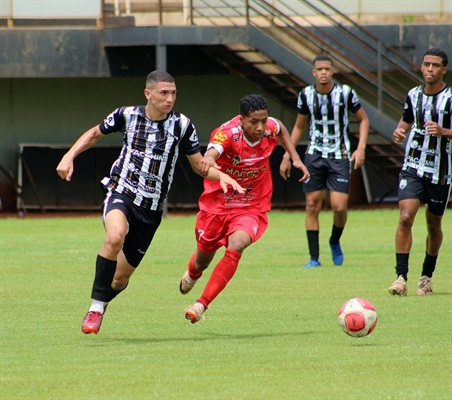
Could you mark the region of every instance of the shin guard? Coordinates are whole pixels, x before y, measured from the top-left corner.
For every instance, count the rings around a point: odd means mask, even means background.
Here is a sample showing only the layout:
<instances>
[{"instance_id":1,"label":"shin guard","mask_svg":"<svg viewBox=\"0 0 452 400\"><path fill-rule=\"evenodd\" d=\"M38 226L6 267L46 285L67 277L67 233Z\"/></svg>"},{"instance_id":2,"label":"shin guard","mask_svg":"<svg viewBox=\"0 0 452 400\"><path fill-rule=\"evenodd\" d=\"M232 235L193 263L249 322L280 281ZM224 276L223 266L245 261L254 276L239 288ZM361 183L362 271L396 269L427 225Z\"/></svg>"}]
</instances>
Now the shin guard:
<instances>
[{"instance_id":1,"label":"shin guard","mask_svg":"<svg viewBox=\"0 0 452 400\"><path fill-rule=\"evenodd\" d=\"M109 290L112 290L111 286L116 269L117 261L115 260L109 260L99 255L98 254L96 261L96 270L92 290L91 298L97 300L106 302L110 301L108 299L111 295Z\"/></svg>"}]
</instances>

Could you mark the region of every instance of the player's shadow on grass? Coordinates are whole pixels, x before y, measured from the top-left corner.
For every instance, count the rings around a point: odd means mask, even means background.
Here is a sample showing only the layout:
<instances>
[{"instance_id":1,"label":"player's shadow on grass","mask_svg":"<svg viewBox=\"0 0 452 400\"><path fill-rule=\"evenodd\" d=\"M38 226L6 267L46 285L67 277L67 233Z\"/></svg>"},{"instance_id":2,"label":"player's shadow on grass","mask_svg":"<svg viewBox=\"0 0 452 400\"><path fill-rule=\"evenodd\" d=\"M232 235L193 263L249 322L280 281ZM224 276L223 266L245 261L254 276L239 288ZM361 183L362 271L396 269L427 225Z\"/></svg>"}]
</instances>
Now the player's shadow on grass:
<instances>
[{"instance_id":1,"label":"player's shadow on grass","mask_svg":"<svg viewBox=\"0 0 452 400\"><path fill-rule=\"evenodd\" d=\"M105 341L122 341L131 344L151 343L187 341L192 342L214 340L223 340L227 339L234 340L249 340L263 338L289 336L319 335L319 332L311 331L306 332L294 332L267 334L232 334L208 333L203 333L202 336L188 338L184 337L164 338L165 337L145 338L101 338Z\"/></svg>"}]
</instances>

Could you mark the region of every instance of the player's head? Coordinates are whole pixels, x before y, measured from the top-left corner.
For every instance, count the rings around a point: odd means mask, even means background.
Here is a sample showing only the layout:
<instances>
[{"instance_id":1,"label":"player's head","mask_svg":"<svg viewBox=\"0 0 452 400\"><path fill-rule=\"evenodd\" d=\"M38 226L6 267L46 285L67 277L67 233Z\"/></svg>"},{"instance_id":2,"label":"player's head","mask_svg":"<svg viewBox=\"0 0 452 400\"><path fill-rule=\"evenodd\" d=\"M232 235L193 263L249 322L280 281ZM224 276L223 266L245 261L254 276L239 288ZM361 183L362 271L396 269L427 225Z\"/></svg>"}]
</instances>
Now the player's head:
<instances>
[{"instance_id":1,"label":"player's head","mask_svg":"<svg viewBox=\"0 0 452 400\"><path fill-rule=\"evenodd\" d=\"M332 59L326 55L318 55L313 61L313 69L312 73L316 81L317 89L320 90L319 88L325 87L329 88L330 85L332 85L332 76L334 72Z\"/></svg>"},{"instance_id":2,"label":"player's head","mask_svg":"<svg viewBox=\"0 0 452 400\"><path fill-rule=\"evenodd\" d=\"M240 108L239 106L240 115L245 116L249 116L253 112L257 111L262 110L269 112L269 105L266 99L262 96L256 94L252 94L244 97L240 100Z\"/></svg>"},{"instance_id":3,"label":"player's head","mask_svg":"<svg viewBox=\"0 0 452 400\"><path fill-rule=\"evenodd\" d=\"M269 104L265 98L256 94L252 94L244 97L240 100L240 114L243 131L246 138L252 143L259 141L265 133L269 111Z\"/></svg>"},{"instance_id":4,"label":"player's head","mask_svg":"<svg viewBox=\"0 0 452 400\"><path fill-rule=\"evenodd\" d=\"M426 85L433 85L435 86L443 82L443 78L447 71L448 58L445 52L438 48L431 48L424 54L421 69L424 79Z\"/></svg>"},{"instance_id":5,"label":"player's head","mask_svg":"<svg viewBox=\"0 0 452 400\"><path fill-rule=\"evenodd\" d=\"M424 54L423 58L424 60L425 56L436 56L441 58L443 67L447 67L448 63L448 57L447 55L442 49L438 48L431 48Z\"/></svg>"},{"instance_id":6,"label":"player's head","mask_svg":"<svg viewBox=\"0 0 452 400\"><path fill-rule=\"evenodd\" d=\"M165 119L167 115L172 109L176 100L176 87L174 79L171 75L163 71L154 71L149 73L146 80L146 88L144 89L144 93L147 100L146 113L150 118L157 120Z\"/></svg>"},{"instance_id":7,"label":"player's head","mask_svg":"<svg viewBox=\"0 0 452 400\"><path fill-rule=\"evenodd\" d=\"M330 62L331 65L333 65L333 61L332 60L329 56L323 54L314 58L313 62L313 66L315 66L316 62L321 61L326 61Z\"/></svg>"},{"instance_id":8,"label":"player's head","mask_svg":"<svg viewBox=\"0 0 452 400\"><path fill-rule=\"evenodd\" d=\"M176 83L173 77L168 73L164 71L163 71L156 70L151 72L147 75L146 82L146 88L152 88L156 86L160 82Z\"/></svg>"}]
</instances>

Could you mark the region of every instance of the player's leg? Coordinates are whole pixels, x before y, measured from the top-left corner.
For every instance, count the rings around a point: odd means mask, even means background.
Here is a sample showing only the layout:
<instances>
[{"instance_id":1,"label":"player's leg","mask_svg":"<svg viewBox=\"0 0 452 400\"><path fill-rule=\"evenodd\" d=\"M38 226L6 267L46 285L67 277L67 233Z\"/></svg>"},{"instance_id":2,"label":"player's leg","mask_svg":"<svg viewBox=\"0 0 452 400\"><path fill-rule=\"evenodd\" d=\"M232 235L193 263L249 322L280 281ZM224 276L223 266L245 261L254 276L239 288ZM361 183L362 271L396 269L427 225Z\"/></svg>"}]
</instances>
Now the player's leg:
<instances>
[{"instance_id":1,"label":"player's leg","mask_svg":"<svg viewBox=\"0 0 452 400\"><path fill-rule=\"evenodd\" d=\"M428 193L427 199L426 222L427 228L426 249L420 281L419 280L417 295L433 294L432 279L436 266L438 255L443 241L442 218L449 200L451 185L437 185L426 183L426 190Z\"/></svg>"},{"instance_id":2,"label":"player's leg","mask_svg":"<svg viewBox=\"0 0 452 400\"><path fill-rule=\"evenodd\" d=\"M258 240L265 231L268 225L268 220L265 214L257 215L245 215L233 216L228 223L228 230L226 234L228 239L226 251L213 270L211 275L201 296L194 305L190 306L186 311L186 318L193 323L198 322L204 312L212 301L222 292L237 270L243 251L254 242Z\"/></svg>"},{"instance_id":3,"label":"player's leg","mask_svg":"<svg viewBox=\"0 0 452 400\"><path fill-rule=\"evenodd\" d=\"M224 216L212 214L201 210L198 213L195 225L195 235L197 243L197 250L191 256L187 265L187 270L181 278L179 282L179 292L184 295L190 292L196 283L201 277L204 270L207 269L214 257L218 248L226 244L224 234L226 227L224 221Z\"/></svg>"},{"instance_id":4,"label":"player's leg","mask_svg":"<svg viewBox=\"0 0 452 400\"><path fill-rule=\"evenodd\" d=\"M349 191L350 173L350 161L347 159L333 159L331 160L327 160L328 172L326 185L330 192L330 201L333 212L333 220L332 233L329 240L329 245L331 250L333 263L338 266L343 264L344 257L340 243L340 238L342 235L347 219L347 207Z\"/></svg>"},{"instance_id":5,"label":"player's leg","mask_svg":"<svg viewBox=\"0 0 452 400\"><path fill-rule=\"evenodd\" d=\"M393 283L389 289L391 295L407 296L407 287L406 283L408 279L409 265L409 257L412 244L412 227L418 210L420 206L420 199L406 199L399 201L399 212L400 212L395 241L396 253L396 267L395 267L397 278Z\"/></svg>"},{"instance_id":6,"label":"player's leg","mask_svg":"<svg viewBox=\"0 0 452 400\"><path fill-rule=\"evenodd\" d=\"M126 289L130 278L144 257L161 222L162 212L148 210L135 206L127 199L120 196L121 201L112 201L119 195L115 195L107 201L104 214L104 222L106 233L106 238L99 254L104 260L102 268L96 268L96 273L93 285L92 298L92 304L89 311L82 324L82 332L87 333L98 333L106 307L119 293Z\"/></svg>"},{"instance_id":7,"label":"player's leg","mask_svg":"<svg viewBox=\"0 0 452 400\"><path fill-rule=\"evenodd\" d=\"M223 290L234 275L238 267L239 262L243 252L252 242L250 235L246 232L242 230L238 230L229 235L228 245L222 258L218 262L213 270L209 280L198 302L202 303L206 310L208 306L219 294Z\"/></svg>"},{"instance_id":8,"label":"player's leg","mask_svg":"<svg viewBox=\"0 0 452 400\"><path fill-rule=\"evenodd\" d=\"M106 234L104 243L97 256L95 271L95 275L93 283L91 296L92 302L88 312L85 316L82 323L82 333L98 333L106 306L111 299L112 291L112 283L117 269L118 261L118 255L121 251L128 228L128 224L125 214L120 209L113 209L108 211L104 218L104 223Z\"/></svg>"},{"instance_id":9,"label":"player's leg","mask_svg":"<svg viewBox=\"0 0 452 400\"><path fill-rule=\"evenodd\" d=\"M332 253L332 257L334 265L342 265L344 257L340 244L340 239L347 221L347 215L348 193L339 192L335 191L330 191L330 202L333 213L333 224L330 238L329 239L329 243Z\"/></svg>"},{"instance_id":10,"label":"player's leg","mask_svg":"<svg viewBox=\"0 0 452 400\"><path fill-rule=\"evenodd\" d=\"M326 181L328 168L326 160L322 158L320 154L305 154L304 162L311 175L308 181L303 183L303 190L305 194L306 202L306 207L305 226L307 237L310 256L310 261L303 266L305 268L317 267L321 265L319 258L319 214L322 208L323 196L323 190L326 189Z\"/></svg>"},{"instance_id":11,"label":"player's leg","mask_svg":"<svg viewBox=\"0 0 452 400\"><path fill-rule=\"evenodd\" d=\"M407 283L409 268L409 257L412 244L412 227L417 213L425 193L424 180L417 176L415 172L402 170L399 176L398 196L399 204L399 219L396 231L395 243L396 251L396 267L395 267L397 278L389 288L389 293L393 295L407 296Z\"/></svg>"},{"instance_id":12,"label":"player's leg","mask_svg":"<svg viewBox=\"0 0 452 400\"><path fill-rule=\"evenodd\" d=\"M305 192L306 202L306 209L305 226L310 256L310 260L302 267L307 268L317 267L321 265L319 258L319 214L321 210L323 198L323 190L315 190L317 191Z\"/></svg>"},{"instance_id":13,"label":"player's leg","mask_svg":"<svg viewBox=\"0 0 452 400\"><path fill-rule=\"evenodd\" d=\"M198 249L191 256L187 266L187 270L184 274L180 280L179 285L179 289L181 294L186 294L191 291L191 290L202 275L204 270L208 268L216 253L216 251L208 252L204 252Z\"/></svg>"}]
</instances>

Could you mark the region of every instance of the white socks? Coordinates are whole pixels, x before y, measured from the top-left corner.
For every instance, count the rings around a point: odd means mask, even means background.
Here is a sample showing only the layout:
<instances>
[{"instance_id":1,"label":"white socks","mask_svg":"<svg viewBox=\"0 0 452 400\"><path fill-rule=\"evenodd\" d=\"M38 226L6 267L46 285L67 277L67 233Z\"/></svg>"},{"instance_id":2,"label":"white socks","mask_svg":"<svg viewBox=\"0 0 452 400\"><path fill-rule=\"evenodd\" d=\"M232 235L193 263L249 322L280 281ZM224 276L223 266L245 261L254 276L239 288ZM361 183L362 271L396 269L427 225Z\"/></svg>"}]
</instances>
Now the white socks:
<instances>
[{"instance_id":1,"label":"white socks","mask_svg":"<svg viewBox=\"0 0 452 400\"><path fill-rule=\"evenodd\" d=\"M100 301L92 299L92 303L89 309L89 311L92 311L99 312L102 314L104 313L104 309L105 303L102 301Z\"/></svg>"}]
</instances>

